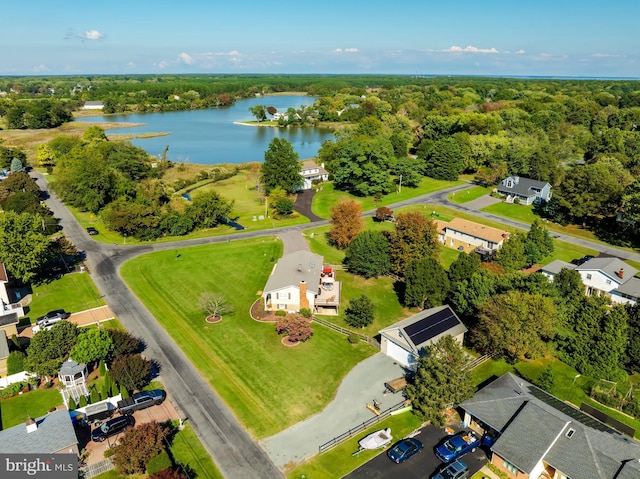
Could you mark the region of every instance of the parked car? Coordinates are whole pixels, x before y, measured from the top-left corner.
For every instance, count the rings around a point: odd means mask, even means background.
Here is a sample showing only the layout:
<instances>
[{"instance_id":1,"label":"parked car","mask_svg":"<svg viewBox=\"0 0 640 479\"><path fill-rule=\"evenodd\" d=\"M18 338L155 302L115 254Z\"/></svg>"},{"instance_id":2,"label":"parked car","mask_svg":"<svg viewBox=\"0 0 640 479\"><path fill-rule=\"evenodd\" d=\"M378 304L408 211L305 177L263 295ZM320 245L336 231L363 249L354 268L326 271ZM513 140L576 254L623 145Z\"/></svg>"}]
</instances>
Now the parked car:
<instances>
[{"instance_id":1,"label":"parked car","mask_svg":"<svg viewBox=\"0 0 640 479\"><path fill-rule=\"evenodd\" d=\"M128 415L133 414L134 411L144 409L153 405L160 405L165 400L166 396L165 391L158 389L153 389L155 390L143 391L133 394L131 397L118 401L117 407L120 413L124 415Z\"/></svg>"},{"instance_id":2,"label":"parked car","mask_svg":"<svg viewBox=\"0 0 640 479\"><path fill-rule=\"evenodd\" d=\"M389 458L396 463L401 463L422 450L423 446L421 442L414 438L405 438L395 443L387 452Z\"/></svg>"},{"instance_id":3,"label":"parked car","mask_svg":"<svg viewBox=\"0 0 640 479\"><path fill-rule=\"evenodd\" d=\"M473 431L462 431L446 440L435 449L435 454L442 462L449 463L461 457L470 452L475 452L476 448L480 446L483 438L477 436Z\"/></svg>"},{"instance_id":4,"label":"parked car","mask_svg":"<svg viewBox=\"0 0 640 479\"><path fill-rule=\"evenodd\" d=\"M460 460L457 460L448 464L432 477L432 479L467 479L469 476L469 469L467 465Z\"/></svg>"},{"instance_id":5,"label":"parked car","mask_svg":"<svg viewBox=\"0 0 640 479\"><path fill-rule=\"evenodd\" d=\"M58 321L67 319L70 317L70 313L66 313L64 309L54 310L49 312L42 316L36 319L36 325L37 325L43 328L52 325Z\"/></svg>"},{"instance_id":6,"label":"parked car","mask_svg":"<svg viewBox=\"0 0 640 479\"><path fill-rule=\"evenodd\" d=\"M125 430L134 425L135 421L133 417L127 415L125 416L119 416L105 422L96 428L91 433L91 437L92 441L101 442L105 441L109 437Z\"/></svg>"},{"instance_id":7,"label":"parked car","mask_svg":"<svg viewBox=\"0 0 640 479\"><path fill-rule=\"evenodd\" d=\"M93 227L87 227L86 230L89 235L98 235L99 233L97 229Z\"/></svg>"},{"instance_id":8,"label":"parked car","mask_svg":"<svg viewBox=\"0 0 640 479\"><path fill-rule=\"evenodd\" d=\"M586 255L582 257L577 259L572 260L571 263L575 265L579 266L590 260L594 258L594 256L590 255Z\"/></svg>"}]
</instances>

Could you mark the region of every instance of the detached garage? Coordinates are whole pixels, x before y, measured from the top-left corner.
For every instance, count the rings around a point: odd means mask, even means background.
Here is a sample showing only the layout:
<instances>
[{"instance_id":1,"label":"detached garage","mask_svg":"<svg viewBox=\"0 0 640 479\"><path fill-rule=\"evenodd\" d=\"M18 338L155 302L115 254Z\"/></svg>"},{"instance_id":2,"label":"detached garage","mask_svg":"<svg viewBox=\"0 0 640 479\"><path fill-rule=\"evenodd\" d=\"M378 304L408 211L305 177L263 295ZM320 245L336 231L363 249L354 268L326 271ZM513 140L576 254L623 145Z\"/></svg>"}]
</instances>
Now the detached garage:
<instances>
[{"instance_id":1,"label":"detached garage","mask_svg":"<svg viewBox=\"0 0 640 479\"><path fill-rule=\"evenodd\" d=\"M381 337L381 351L404 367L411 369L415 368L417 360L422 349L446 335L452 335L461 345L467 329L454 312L448 305L424 310L391 326L380 331Z\"/></svg>"}]
</instances>

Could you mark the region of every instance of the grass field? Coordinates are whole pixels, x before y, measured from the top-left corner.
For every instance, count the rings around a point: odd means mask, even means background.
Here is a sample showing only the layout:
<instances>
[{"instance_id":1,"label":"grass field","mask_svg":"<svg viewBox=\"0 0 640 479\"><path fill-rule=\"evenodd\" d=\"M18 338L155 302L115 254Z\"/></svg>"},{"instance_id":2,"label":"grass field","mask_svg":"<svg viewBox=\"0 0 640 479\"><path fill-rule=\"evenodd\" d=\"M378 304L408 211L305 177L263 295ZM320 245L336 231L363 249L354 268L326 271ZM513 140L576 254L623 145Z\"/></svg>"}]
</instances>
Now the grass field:
<instances>
[{"instance_id":1,"label":"grass field","mask_svg":"<svg viewBox=\"0 0 640 479\"><path fill-rule=\"evenodd\" d=\"M36 418L47 414L52 408L63 404L62 396L56 388L33 390L25 394L11 397L0 401L0 409L2 422L1 429L6 429L25 422L28 417Z\"/></svg>"},{"instance_id":2,"label":"grass field","mask_svg":"<svg viewBox=\"0 0 640 479\"><path fill-rule=\"evenodd\" d=\"M282 244L272 238L266 238L155 253L139 257L123 265L122 274L129 285L197 367L205 380L211 384L252 434L259 438L271 435L323 409L333 397L341 380L354 365L374 353L374 349L364 344L350 345L345 337L319 326L314 327L314 335L309 341L292 348L284 347L272 324L255 322L248 314L251 305L263 287L273 267L271 257L278 258L282 250ZM197 304L199 295L204 291L224 292L235 312L227 314L219 324L207 324Z\"/></svg>"},{"instance_id":3,"label":"grass field","mask_svg":"<svg viewBox=\"0 0 640 479\"><path fill-rule=\"evenodd\" d=\"M361 205L363 211L373 210L378 207L387 205L454 186L465 183L462 181L449 182L425 177L417 188L403 188L400 193L394 192L383 197L381 201L375 204L373 197L358 197L342 191L335 190L332 183L323 183L322 190L317 193L313 199L312 208L313 213L323 218L329 218L331 207L339 201L345 199L353 199Z\"/></svg>"},{"instance_id":4,"label":"grass field","mask_svg":"<svg viewBox=\"0 0 640 479\"><path fill-rule=\"evenodd\" d=\"M105 301L101 296L90 275L86 273L71 273L49 282L32 286L32 300L29 306L28 316L32 322L49 311L62 308L71 313L78 312L98 307L104 305Z\"/></svg>"},{"instance_id":5,"label":"grass field","mask_svg":"<svg viewBox=\"0 0 640 479\"><path fill-rule=\"evenodd\" d=\"M486 195L491 192L491 188L483 186L474 186L463 191L454 192L448 195L447 199L453 203L460 204L464 204Z\"/></svg>"}]
</instances>

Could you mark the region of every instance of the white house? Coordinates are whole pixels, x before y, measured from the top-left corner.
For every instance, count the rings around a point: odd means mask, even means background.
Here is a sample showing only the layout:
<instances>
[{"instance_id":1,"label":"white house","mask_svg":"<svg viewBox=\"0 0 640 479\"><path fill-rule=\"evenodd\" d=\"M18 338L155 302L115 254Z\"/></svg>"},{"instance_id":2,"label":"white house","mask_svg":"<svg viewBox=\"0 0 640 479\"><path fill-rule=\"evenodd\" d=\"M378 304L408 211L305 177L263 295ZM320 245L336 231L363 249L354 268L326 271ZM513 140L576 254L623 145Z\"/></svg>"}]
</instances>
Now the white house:
<instances>
[{"instance_id":1,"label":"white house","mask_svg":"<svg viewBox=\"0 0 640 479\"><path fill-rule=\"evenodd\" d=\"M605 295L615 304L635 304L640 296L640 279L635 276L639 271L617 257L597 257L590 259L579 265L556 260L541 268L540 272L552 281L555 276L564 268L576 270L580 273L585 289L585 295Z\"/></svg>"},{"instance_id":2,"label":"white house","mask_svg":"<svg viewBox=\"0 0 640 479\"><path fill-rule=\"evenodd\" d=\"M302 187L303 190L307 190L312 188L313 182L315 180L328 181L328 172L325 170L323 162L319 167L313 160L306 160L302 162L301 170L301 174L304 179L304 183Z\"/></svg>"},{"instance_id":3,"label":"white house","mask_svg":"<svg viewBox=\"0 0 640 479\"><path fill-rule=\"evenodd\" d=\"M381 337L381 351L396 361L405 368L413 369L417 366L417 362L424 348L446 335L450 335L461 344L467 329L454 312L447 304L439 307L424 310L410 317L400 321L380 331Z\"/></svg>"},{"instance_id":4,"label":"white house","mask_svg":"<svg viewBox=\"0 0 640 479\"><path fill-rule=\"evenodd\" d=\"M11 322L9 323L17 322L17 318L24 316L24 311L21 304L17 303L11 303L7 287L8 281L8 275L4 264L0 262L0 326L5 323ZM18 334L15 332L11 332L11 334Z\"/></svg>"},{"instance_id":5,"label":"white house","mask_svg":"<svg viewBox=\"0 0 640 479\"><path fill-rule=\"evenodd\" d=\"M506 203L513 203L516 197L520 204L530 205L530 204L549 201L551 198L551 185L547 182L516 176L509 176L503 180L497 187L498 193L506 196Z\"/></svg>"},{"instance_id":6,"label":"white house","mask_svg":"<svg viewBox=\"0 0 640 479\"><path fill-rule=\"evenodd\" d=\"M439 239L444 245L462 251L468 252L473 251L477 248L483 249L492 252L498 250L509 236L508 232L466 220L459 218L455 218L447 223L438 223Z\"/></svg>"},{"instance_id":7,"label":"white house","mask_svg":"<svg viewBox=\"0 0 640 479\"><path fill-rule=\"evenodd\" d=\"M341 286L340 282L336 281L335 271L330 265L324 265L322 256L305 251L300 251L282 257L275 265L268 279L262 295L266 311L272 311L283 310L289 312L297 312L304 308L309 309L316 314L325 314L334 315L338 314Z\"/></svg>"},{"instance_id":8,"label":"white house","mask_svg":"<svg viewBox=\"0 0 640 479\"><path fill-rule=\"evenodd\" d=\"M83 108L85 110L101 110L105 107L104 106L102 101L85 101Z\"/></svg>"}]
</instances>

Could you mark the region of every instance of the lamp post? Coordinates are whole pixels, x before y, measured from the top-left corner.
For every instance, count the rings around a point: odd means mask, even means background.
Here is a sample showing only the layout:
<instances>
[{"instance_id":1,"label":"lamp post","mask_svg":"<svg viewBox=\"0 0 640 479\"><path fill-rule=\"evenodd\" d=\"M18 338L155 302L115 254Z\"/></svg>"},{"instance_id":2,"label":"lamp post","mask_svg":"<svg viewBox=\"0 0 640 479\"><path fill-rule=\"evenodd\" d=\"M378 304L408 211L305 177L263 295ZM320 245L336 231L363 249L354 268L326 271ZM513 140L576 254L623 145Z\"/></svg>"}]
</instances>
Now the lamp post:
<instances>
[{"instance_id":1,"label":"lamp post","mask_svg":"<svg viewBox=\"0 0 640 479\"><path fill-rule=\"evenodd\" d=\"M123 233L124 238L123 243L124 244L126 245L126 240L127 234L125 233Z\"/></svg>"}]
</instances>

